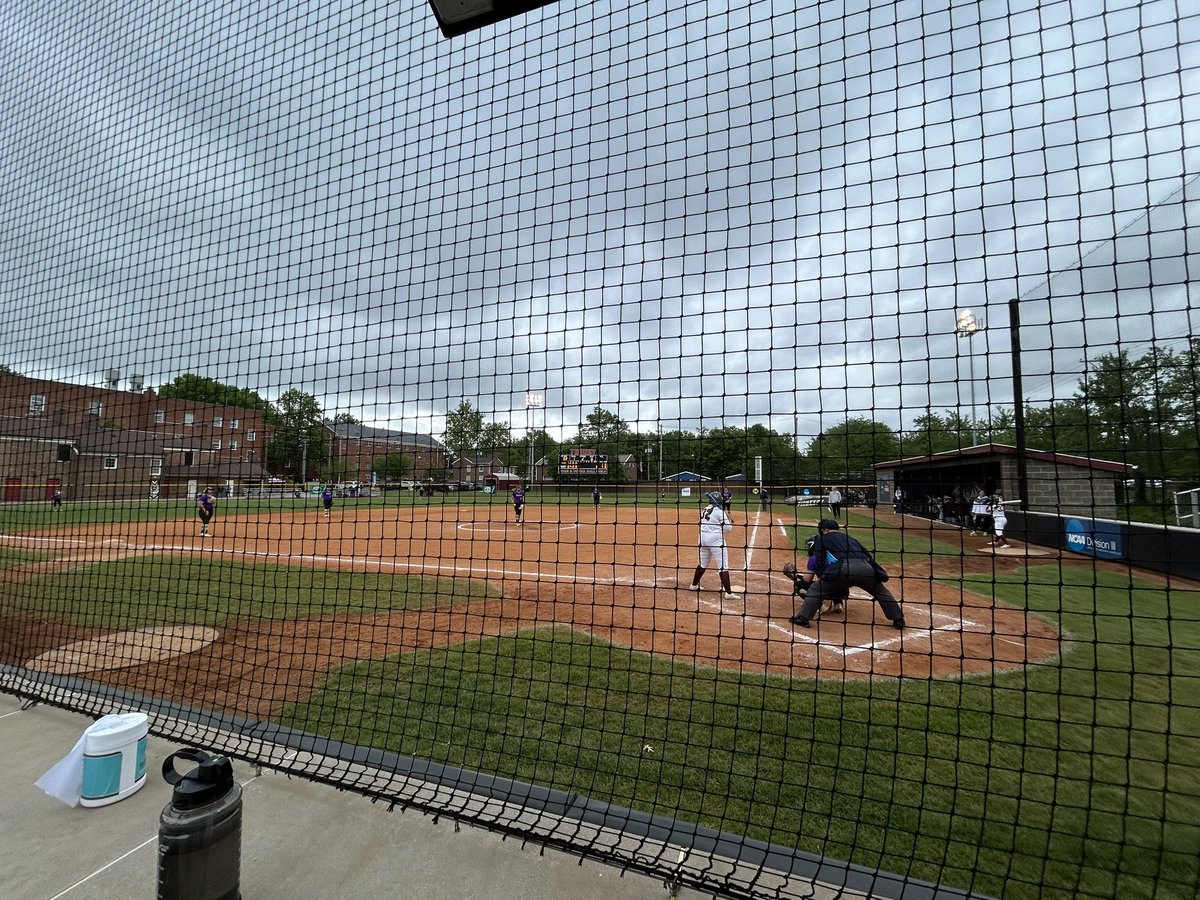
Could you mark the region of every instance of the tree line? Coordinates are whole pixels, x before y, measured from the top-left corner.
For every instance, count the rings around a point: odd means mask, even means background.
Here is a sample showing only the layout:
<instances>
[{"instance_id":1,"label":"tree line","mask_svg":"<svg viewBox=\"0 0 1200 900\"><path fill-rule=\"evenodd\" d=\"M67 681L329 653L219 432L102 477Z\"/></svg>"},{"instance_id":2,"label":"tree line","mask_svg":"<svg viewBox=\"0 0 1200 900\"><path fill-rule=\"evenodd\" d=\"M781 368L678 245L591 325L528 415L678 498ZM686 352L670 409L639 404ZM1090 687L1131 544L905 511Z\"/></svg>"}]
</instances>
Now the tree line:
<instances>
[{"instance_id":1,"label":"tree line","mask_svg":"<svg viewBox=\"0 0 1200 900\"><path fill-rule=\"evenodd\" d=\"M442 440L452 461L469 457L492 457L525 476L530 458L548 461L548 472L556 477L558 454L579 446L609 456L608 482L618 483L636 478L618 460L632 459L638 480L650 480L688 470L716 480L739 474L753 481L756 458L761 457L764 481L777 484L828 484L871 483L876 463L955 450L977 443L1017 444L1015 408L996 407L985 419L973 419L956 411L926 411L900 431L870 416L853 416L804 442L761 425L693 430L636 431L612 411L596 406L575 433L558 442L545 430L533 429L516 438L506 421L490 421L465 399L447 414ZM1168 478L1188 487L1200 483L1200 338L1192 338L1183 352L1155 346L1138 356L1125 349L1100 356L1087 366L1071 398L1023 405L1026 448L1123 462L1135 466L1138 482ZM186 373L158 390L161 396L260 410L274 433L266 454L266 468L275 474L299 477L303 468L330 480L343 477L331 458L326 422L360 424L345 412L328 420L314 395L287 389L273 404L252 391ZM410 473L410 461L398 452L375 462L382 478L398 479Z\"/></svg>"}]
</instances>

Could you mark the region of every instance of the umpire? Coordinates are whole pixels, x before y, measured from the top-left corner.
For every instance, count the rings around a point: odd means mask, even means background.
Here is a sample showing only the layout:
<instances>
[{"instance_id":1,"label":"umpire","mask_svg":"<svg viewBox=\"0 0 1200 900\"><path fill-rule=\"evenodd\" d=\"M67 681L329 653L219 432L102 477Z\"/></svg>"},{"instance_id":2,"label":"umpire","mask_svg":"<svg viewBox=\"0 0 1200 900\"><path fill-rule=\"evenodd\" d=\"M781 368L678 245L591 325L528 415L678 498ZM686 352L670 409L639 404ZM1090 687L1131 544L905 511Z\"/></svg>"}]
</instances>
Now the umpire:
<instances>
[{"instance_id":1,"label":"umpire","mask_svg":"<svg viewBox=\"0 0 1200 900\"><path fill-rule=\"evenodd\" d=\"M811 626L811 620L826 597L845 597L851 587L858 587L869 592L896 628L903 628L905 624L900 604L884 584L889 578L888 573L877 564L868 550L857 540L841 532L839 524L835 519L822 519L818 524L818 538L813 548L816 578L805 596L799 612L789 618L792 623L807 628Z\"/></svg>"}]
</instances>

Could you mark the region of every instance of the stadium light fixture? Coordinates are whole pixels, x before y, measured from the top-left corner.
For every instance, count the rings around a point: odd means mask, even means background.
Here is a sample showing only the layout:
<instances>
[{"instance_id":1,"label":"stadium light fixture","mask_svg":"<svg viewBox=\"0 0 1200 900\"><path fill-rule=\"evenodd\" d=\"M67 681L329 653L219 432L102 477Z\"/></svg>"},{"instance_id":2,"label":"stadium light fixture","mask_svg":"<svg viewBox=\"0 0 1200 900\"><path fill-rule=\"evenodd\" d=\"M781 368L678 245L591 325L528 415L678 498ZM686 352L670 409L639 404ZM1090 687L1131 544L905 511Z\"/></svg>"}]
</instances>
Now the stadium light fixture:
<instances>
[{"instance_id":1,"label":"stadium light fixture","mask_svg":"<svg viewBox=\"0 0 1200 900\"><path fill-rule=\"evenodd\" d=\"M976 445L975 422L975 392L974 355L970 340L981 328L973 311L968 308L956 309L956 333L959 338L968 338L968 357L970 369L970 438L972 446Z\"/></svg>"},{"instance_id":2,"label":"stadium light fixture","mask_svg":"<svg viewBox=\"0 0 1200 900\"><path fill-rule=\"evenodd\" d=\"M454 37L502 20L517 16L554 2L554 0L428 0L442 32L447 37Z\"/></svg>"}]
</instances>

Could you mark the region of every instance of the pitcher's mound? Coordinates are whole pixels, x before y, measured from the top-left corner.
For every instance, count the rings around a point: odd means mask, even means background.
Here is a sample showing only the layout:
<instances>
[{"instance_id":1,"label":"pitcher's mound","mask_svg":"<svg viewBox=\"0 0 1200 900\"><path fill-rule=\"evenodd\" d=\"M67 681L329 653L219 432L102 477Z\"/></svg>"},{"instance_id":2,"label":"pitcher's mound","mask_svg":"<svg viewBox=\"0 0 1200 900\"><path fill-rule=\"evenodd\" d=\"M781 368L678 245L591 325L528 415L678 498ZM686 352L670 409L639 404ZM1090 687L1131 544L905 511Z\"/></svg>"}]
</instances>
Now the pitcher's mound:
<instances>
[{"instance_id":1,"label":"pitcher's mound","mask_svg":"<svg viewBox=\"0 0 1200 900\"><path fill-rule=\"evenodd\" d=\"M1048 551L1031 548L1027 546L1010 545L1006 547L1002 546L986 546L978 548L978 552L985 553L989 553L997 556L1036 557L1041 557L1050 555Z\"/></svg>"}]
</instances>

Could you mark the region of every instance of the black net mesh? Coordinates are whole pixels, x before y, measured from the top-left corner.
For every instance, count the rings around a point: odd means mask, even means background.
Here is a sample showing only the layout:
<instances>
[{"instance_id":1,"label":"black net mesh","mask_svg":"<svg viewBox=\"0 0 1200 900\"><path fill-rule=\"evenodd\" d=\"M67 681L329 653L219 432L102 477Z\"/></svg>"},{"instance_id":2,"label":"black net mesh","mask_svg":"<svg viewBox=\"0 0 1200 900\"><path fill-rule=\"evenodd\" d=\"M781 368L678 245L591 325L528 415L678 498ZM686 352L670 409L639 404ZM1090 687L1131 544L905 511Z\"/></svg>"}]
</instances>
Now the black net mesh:
<instances>
[{"instance_id":1,"label":"black net mesh","mask_svg":"<svg viewBox=\"0 0 1200 900\"><path fill-rule=\"evenodd\" d=\"M1187 2L1017 2L555 3L446 39L423 2L209 2L201 4L13 4L0 15L0 460L0 690L92 713L143 709L157 734L733 897L805 896L812 883L894 897L908 889L1007 897L1195 897L1200 877L1200 430L1196 301L1200 13Z\"/></svg>"}]
</instances>

